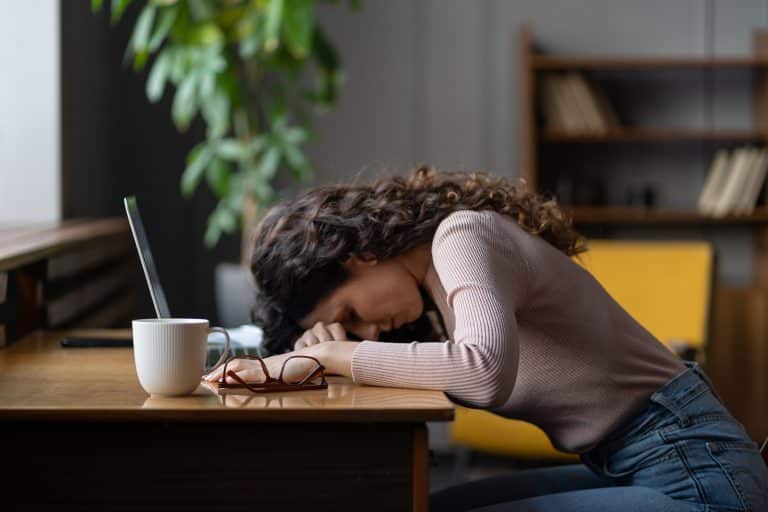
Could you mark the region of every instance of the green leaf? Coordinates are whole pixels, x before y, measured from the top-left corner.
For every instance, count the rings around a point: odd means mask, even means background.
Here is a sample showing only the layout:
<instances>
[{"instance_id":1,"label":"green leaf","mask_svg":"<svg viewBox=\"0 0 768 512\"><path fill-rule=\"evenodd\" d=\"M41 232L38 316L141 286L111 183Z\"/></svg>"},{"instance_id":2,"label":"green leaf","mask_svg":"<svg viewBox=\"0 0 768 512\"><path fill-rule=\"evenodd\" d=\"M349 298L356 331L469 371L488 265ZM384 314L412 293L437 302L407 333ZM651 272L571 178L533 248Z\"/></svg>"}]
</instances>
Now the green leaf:
<instances>
[{"instance_id":1,"label":"green leaf","mask_svg":"<svg viewBox=\"0 0 768 512\"><path fill-rule=\"evenodd\" d=\"M176 84L180 83L186 74L186 58L185 54L186 52L184 48L172 47L166 49L166 53L172 51L170 58L170 80Z\"/></svg>"},{"instance_id":2,"label":"green leaf","mask_svg":"<svg viewBox=\"0 0 768 512\"><path fill-rule=\"evenodd\" d=\"M187 0L187 5L188 3L190 13L192 14L192 18L196 21L203 21L209 19L213 16L213 11L207 0Z\"/></svg>"},{"instance_id":3,"label":"green leaf","mask_svg":"<svg viewBox=\"0 0 768 512\"><path fill-rule=\"evenodd\" d=\"M253 57L259 50L261 46L261 39L258 34L254 34L242 40L239 45L239 54L241 58L246 59Z\"/></svg>"},{"instance_id":4,"label":"green leaf","mask_svg":"<svg viewBox=\"0 0 768 512\"><path fill-rule=\"evenodd\" d=\"M238 222L237 217L233 211L226 207L226 203L221 203L218 209L218 221L219 225L224 232L230 233L236 229Z\"/></svg>"},{"instance_id":5,"label":"green leaf","mask_svg":"<svg viewBox=\"0 0 768 512\"><path fill-rule=\"evenodd\" d=\"M91 8L92 12L98 12L102 9L103 5L103 0L91 0Z\"/></svg>"},{"instance_id":6,"label":"green leaf","mask_svg":"<svg viewBox=\"0 0 768 512\"><path fill-rule=\"evenodd\" d=\"M216 152L219 157L226 160L235 161L243 159L246 155L245 149L242 143L236 139L228 138L220 141L217 146Z\"/></svg>"},{"instance_id":7,"label":"green leaf","mask_svg":"<svg viewBox=\"0 0 768 512\"><path fill-rule=\"evenodd\" d=\"M286 0L283 27L283 34L289 50L293 57L300 60L306 59L309 55L314 33L314 4L312 0Z\"/></svg>"},{"instance_id":8,"label":"green leaf","mask_svg":"<svg viewBox=\"0 0 768 512\"><path fill-rule=\"evenodd\" d=\"M299 145L304 143L308 138L308 132L305 128L295 127L290 127L284 131L283 140L288 144L295 145Z\"/></svg>"},{"instance_id":9,"label":"green leaf","mask_svg":"<svg viewBox=\"0 0 768 512\"><path fill-rule=\"evenodd\" d=\"M209 248L214 247L218 242L221 236L221 229L215 216L215 210L209 217L207 226L204 238L205 245Z\"/></svg>"},{"instance_id":10,"label":"green leaf","mask_svg":"<svg viewBox=\"0 0 768 512\"><path fill-rule=\"evenodd\" d=\"M176 92L172 107L172 117L178 129L185 132L196 112L197 106L194 95L196 83L196 74L190 74L183 79Z\"/></svg>"},{"instance_id":11,"label":"green leaf","mask_svg":"<svg viewBox=\"0 0 768 512\"><path fill-rule=\"evenodd\" d=\"M187 198L191 197L201 180L204 172L206 168L209 164L213 154L205 143L201 143L194 148L187 156L187 166L182 176L181 185L182 195Z\"/></svg>"},{"instance_id":12,"label":"green leaf","mask_svg":"<svg viewBox=\"0 0 768 512\"><path fill-rule=\"evenodd\" d=\"M266 52L270 53L277 49L279 42L279 34L282 21L284 6L284 0L269 0L266 13L265 28L265 39L264 48Z\"/></svg>"},{"instance_id":13,"label":"green leaf","mask_svg":"<svg viewBox=\"0 0 768 512\"><path fill-rule=\"evenodd\" d=\"M231 175L229 165L221 159L213 157L207 169L206 177L209 187L219 199L225 198L230 193L230 177Z\"/></svg>"},{"instance_id":14,"label":"green leaf","mask_svg":"<svg viewBox=\"0 0 768 512\"><path fill-rule=\"evenodd\" d=\"M258 168L258 175L264 179L269 180L273 178L278 170L281 153L280 149L276 146L272 146L265 152L260 161Z\"/></svg>"},{"instance_id":15,"label":"green leaf","mask_svg":"<svg viewBox=\"0 0 768 512\"><path fill-rule=\"evenodd\" d=\"M200 70L199 87L199 94L200 98L204 98L212 95L214 91L215 87L216 77L215 73L211 72L207 72L204 70Z\"/></svg>"},{"instance_id":16,"label":"green leaf","mask_svg":"<svg viewBox=\"0 0 768 512\"><path fill-rule=\"evenodd\" d=\"M170 71L172 57L167 50L160 53L155 60L147 80L146 89L146 93L149 100L154 103L161 99L165 85L167 79Z\"/></svg>"},{"instance_id":17,"label":"green leaf","mask_svg":"<svg viewBox=\"0 0 768 512\"><path fill-rule=\"evenodd\" d=\"M216 139L225 135L229 128L230 104L229 96L219 88L212 95L201 98L202 106L202 112L208 126L208 138Z\"/></svg>"},{"instance_id":18,"label":"green leaf","mask_svg":"<svg viewBox=\"0 0 768 512\"><path fill-rule=\"evenodd\" d=\"M260 179L255 179L253 185L253 192L258 203L267 204L271 202L274 196L274 192L272 188L269 183L265 181Z\"/></svg>"},{"instance_id":19,"label":"green leaf","mask_svg":"<svg viewBox=\"0 0 768 512\"><path fill-rule=\"evenodd\" d=\"M148 51L149 40L157 9L154 5L147 5L142 11L136 23L131 40L133 52L137 55Z\"/></svg>"},{"instance_id":20,"label":"green leaf","mask_svg":"<svg viewBox=\"0 0 768 512\"><path fill-rule=\"evenodd\" d=\"M112 25L118 22L126 9L130 4L132 0L112 0L111 5L111 15L110 17Z\"/></svg>"},{"instance_id":21,"label":"green leaf","mask_svg":"<svg viewBox=\"0 0 768 512\"><path fill-rule=\"evenodd\" d=\"M238 226L238 217L227 205L226 201L219 201L218 205L209 216L208 220L208 224L205 235L205 242L208 247L216 245L223 232L229 233L233 232Z\"/></svg>"},{"instance_id":22,"label":"green leaf","mask_svg":"<svg viewBox=\"0 0 768 512\"><path fill-rule=\"evenodd\" d=\"M286 145L283 149L284 156L288 164L293 171L296 178L300 180L309 172L309 162L303 151L292 145Z\"/></svg>"},{"instance_id":23,"label":"green leaf","mask_svg":"<svg viewBox=\"0 0 768 512\"><path fill-rule=\"evenodd\" d=\"M148 44L148 49L151 53L158 49L168 34L175 21L177 14L176 6L168 6L170 7L163 8L157 24Z\"/></svg>"},{"instance_id":24,"label":"green leaf","mask_svg":"<svg viewBox=\"0 0 768 512\"><path fill-rule=\"evenodd\" d=\"M266 145L267 141L266 137L262 135L257 136L253 137L249 145L249 151L251 155L258 155Z\"/></svg>"}]
</instances>

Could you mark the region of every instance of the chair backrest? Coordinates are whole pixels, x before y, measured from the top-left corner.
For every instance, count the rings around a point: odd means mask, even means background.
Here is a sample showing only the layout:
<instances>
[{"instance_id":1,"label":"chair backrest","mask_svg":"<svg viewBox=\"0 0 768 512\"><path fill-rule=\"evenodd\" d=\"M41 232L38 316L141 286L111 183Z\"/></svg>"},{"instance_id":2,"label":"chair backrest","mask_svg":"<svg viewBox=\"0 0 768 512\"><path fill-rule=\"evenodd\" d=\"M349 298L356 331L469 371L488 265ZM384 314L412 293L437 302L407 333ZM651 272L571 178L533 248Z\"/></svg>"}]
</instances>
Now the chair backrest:
<instances>
[{"instance_id":1,"label":"chair backrest","mask_svg":"<svg viewBox=\"0 0 768 512\"><path fill-rule=\"evenodd\" d=\"M714 252L710 243L699 241L650 241L590 240L588 244L589 250L576 258L577 262L590 271L616 301L657 338L665 344L673 344L678 341L702 351L708 339L714 264Z\"/></svg>"}]
</instances>

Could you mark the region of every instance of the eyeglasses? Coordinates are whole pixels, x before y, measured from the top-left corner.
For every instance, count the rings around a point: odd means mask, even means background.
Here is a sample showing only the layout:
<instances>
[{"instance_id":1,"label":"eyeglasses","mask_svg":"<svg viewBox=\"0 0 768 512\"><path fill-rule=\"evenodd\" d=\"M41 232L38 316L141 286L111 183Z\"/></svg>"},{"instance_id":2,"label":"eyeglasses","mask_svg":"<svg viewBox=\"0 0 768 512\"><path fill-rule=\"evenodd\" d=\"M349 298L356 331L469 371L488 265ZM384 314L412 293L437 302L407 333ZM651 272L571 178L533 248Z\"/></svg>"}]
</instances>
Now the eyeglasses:
<instances>
[{"instance_id":1,"label":"eyeglasses","mask_svg":"<svg viewBox=\"0 0 768 512\"><path fill-rule=\"evenodd\" d=\"M275 392L324 389L328 387L324 372L325 368L315 357L299 355L288 357L283 363L279 375L276 379L270 375L267 366L261 357L249 355L236 355L228 359L224 364L222 375L218 381L219 393L223 394L232 389L246 389L254 393L263 392ZM233 371L228 369L228 364L237 359L257 360L260 364L263 374L262 380L247 382ZM235 382L227 382L228 377Z\"/></svg>"}]
</instances>

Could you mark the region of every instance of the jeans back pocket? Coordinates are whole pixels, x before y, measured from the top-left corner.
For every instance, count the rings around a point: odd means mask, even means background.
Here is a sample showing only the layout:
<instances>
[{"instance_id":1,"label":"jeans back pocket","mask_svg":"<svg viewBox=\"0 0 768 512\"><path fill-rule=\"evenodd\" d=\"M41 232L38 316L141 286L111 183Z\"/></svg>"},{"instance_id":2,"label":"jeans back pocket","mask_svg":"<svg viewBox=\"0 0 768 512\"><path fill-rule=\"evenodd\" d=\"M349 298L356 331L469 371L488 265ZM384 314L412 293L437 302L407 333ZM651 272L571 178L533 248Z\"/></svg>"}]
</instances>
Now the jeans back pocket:
<instances>
[{"instance_id":1,"label":"jeans back pocket","mask_svg":"<svg viewBox=\"0 0 768 512\"><path fill-rule=\"evenodd\" d=\"M725 475L730 483L731 491L737 496L739 509L753 512L768 511L768 469L763 462L755 443L746 441L719 441L706 443L707 450L711 458ZM712 504L731 505L734 500L727 497L728 492L719 485L706 489Z\"/></svg>"}]
</instances>

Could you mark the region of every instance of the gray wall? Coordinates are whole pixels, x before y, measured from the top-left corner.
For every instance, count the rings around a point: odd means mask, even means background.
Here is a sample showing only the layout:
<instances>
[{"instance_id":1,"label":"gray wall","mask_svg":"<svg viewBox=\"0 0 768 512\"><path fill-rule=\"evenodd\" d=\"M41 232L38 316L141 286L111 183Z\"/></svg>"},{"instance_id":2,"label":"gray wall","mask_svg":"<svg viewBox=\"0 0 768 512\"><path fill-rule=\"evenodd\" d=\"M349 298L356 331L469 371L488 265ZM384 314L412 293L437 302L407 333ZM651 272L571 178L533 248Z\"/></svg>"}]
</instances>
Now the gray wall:
<instances>
[{"instance_id":1,"label":"gray wall","mask_svg":"<svg viewBox=\"0 0 768 512\"><path fill-rule=\"evenodd\" d=\"M315 122L320 139L312 149L319 183L344 181L364 170L366 176L381 170L404 170L419 162L446 168L483 169L509 176L518 176L519 61L518 33L521 22L531 22L537 44L544 52L601 55L748 55L751 51L751 29L766 26L768 0L588 0L584 1L500 0L366 0L361 12L351 12L343 6L325 6L320 14L342 55L347 76L338 108ZM751 124L749 71L740 70L712 71L683 71L629 72L610 76L611 93L624 108L624 117L640 125L745 128ZM663 206L693 207L716 144L687 142L647 147L602 148L599 163L576 157L574 168L595 168L609 173L614 199L621 198L626 186L641 178L660 188L659 204ZM749 228L715 227L658 229L645 227L612 229L604 235L643 238L705 238L714 241L720 253L721 279L728 284L745 284L752 277Z\"/></svg>"}]
</instances>

